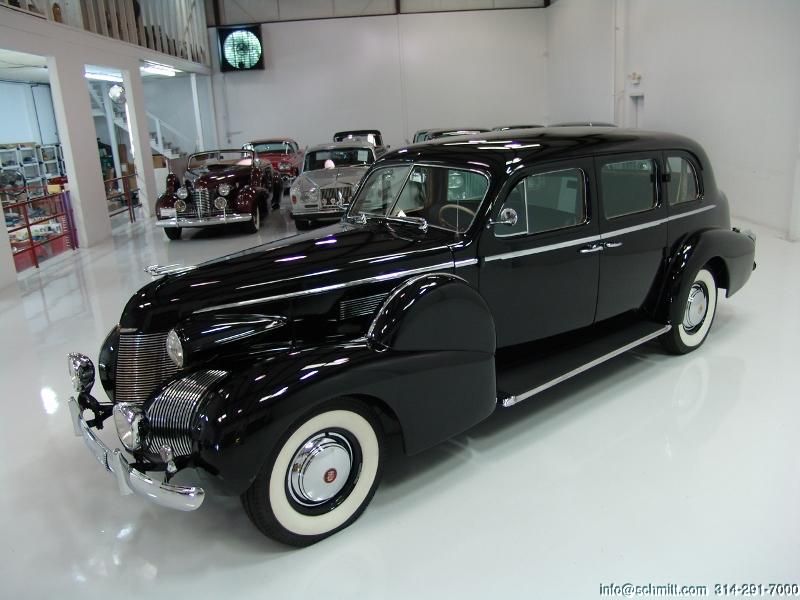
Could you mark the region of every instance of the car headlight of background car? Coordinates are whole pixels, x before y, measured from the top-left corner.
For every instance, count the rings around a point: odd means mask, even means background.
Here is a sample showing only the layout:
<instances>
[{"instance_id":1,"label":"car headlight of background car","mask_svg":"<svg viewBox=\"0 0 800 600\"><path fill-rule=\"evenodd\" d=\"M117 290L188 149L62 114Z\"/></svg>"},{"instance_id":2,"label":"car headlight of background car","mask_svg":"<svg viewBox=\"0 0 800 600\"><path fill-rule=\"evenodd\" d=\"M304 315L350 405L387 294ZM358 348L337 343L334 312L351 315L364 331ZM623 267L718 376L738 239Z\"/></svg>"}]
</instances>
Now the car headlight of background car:
<instances>
[{"instance_id":1,"label":"car headlight of background car","mask_svg":"<svg viewBox=\"0 0 800 600\"><path fill-rule=\"evenodd\" d=\"M225 183L223 183L218 186L218 194L224 197L228 196L230 193L232 189L232 185Z\"/></svg>"},{"instance_id":2,"label":"car headlight of background car","mask_svg":"<svg viewBox=\"0 0 800 600\"><path fill-rule=\"evenodd\" d=\"M176 191L176 195L179 199L184 200L189 196L187 188L182 186Z\"/></svg>"},{"instance_id":3,"label":"car headlight of background car","mask_svg":"<svg viewBox=\"0 0 800 600\"><path fill-rule=\"evenodd\" d=\"M288 162L283 161L278 163L278 168L281 170L287 170L291 169L292 165Z\"/></svg>"}]
</instances>

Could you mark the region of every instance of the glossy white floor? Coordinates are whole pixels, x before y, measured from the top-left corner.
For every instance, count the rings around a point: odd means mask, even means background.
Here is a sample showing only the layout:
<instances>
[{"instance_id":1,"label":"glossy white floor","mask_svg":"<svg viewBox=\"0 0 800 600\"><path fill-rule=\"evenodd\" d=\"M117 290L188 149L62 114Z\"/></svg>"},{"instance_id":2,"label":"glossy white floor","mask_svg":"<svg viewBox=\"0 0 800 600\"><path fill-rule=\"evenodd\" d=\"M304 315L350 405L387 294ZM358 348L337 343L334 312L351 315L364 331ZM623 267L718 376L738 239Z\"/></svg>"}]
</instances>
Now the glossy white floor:
<instances>
[{"instance_id":1,"label":"glossy white floor","mask_svg":"<svg viewBox=\"0 0 800 600\"><path fill-rule=\"evenodd\" d=\"M394 456L372 505L353 527L308 550L285 549L260 535L249 523L236 499L211 498L196 513L178 513L150 505L140 497L119 497L113 479L101 470L72 431L65 400L70 394L64 355L74 349L93 355L130 294L149 279L142 265L198 261L295 231L284 214L273 214L258 237L235 233L197 233L194 238L171 243L147 221L117 227L111 242L51 261L0 295L0 366L5 390L0 432L0 486L2 598L218 597L255 598L599 598L601 584L800 583L800 449L797 371L800 360L800 244L790 244L758 228L757 270L743 292L720 303L714 328L705 347L685 357L669 357L655 344L622 357L511 409L501 410L478 427L417 457Z\"/></svg>"}]
</instances>

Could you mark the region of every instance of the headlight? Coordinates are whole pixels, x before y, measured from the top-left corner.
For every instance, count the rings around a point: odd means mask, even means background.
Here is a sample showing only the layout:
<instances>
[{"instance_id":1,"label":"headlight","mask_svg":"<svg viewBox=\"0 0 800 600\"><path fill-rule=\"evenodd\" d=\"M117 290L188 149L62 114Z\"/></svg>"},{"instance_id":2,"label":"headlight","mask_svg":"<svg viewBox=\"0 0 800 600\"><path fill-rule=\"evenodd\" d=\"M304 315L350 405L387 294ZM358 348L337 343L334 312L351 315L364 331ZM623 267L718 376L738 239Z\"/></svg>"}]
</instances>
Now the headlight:
<instances>
[{"instance_id":1,"label":"headlight","mask_svg":"<svg viewBox=\"0 0 800 600\"><path fill-rule=\"evenodd\" d=\"M174 328L168 334L166 342L166 350L168 355L178 368L182 368L184 363L184 353L180 339Z\"/></svg>"},{"instance_id":2,"label":"headlight","mask_svg":"<svg viewBox=\"0 0 800 600\"><path fill-rule=\"evenodd\" d=\"M233 187L229 184L225 183L219 185L218 189L218 193L222 196L226 196L231 192L232 188Z\"/></svg>"},{"instance_id":3,"label":"headlight","mask_svg":"<svg viewBox=\"0 0 800 600\"><path fill-rule=\"evenodd\" d=\"M217 197L214 202L215 207L219 210L224 210L227 206L227 201L225 198L221 197Z\"/></svg>"},{"instance_id":4,"label":"headlight","mask_svg":"<svg viewBox=\"0 0 800 600\"><path fill-rule=\"evenodd\" d=\"M291 163L285 162L279 162L278 167L281 170L288 170L292 168L292 167Z\"/></svg>"},{"instance_id":5,"label":"headlight","mask_svg":"<svg viewBox=\"0 0 800 600\"><path fill-rule=\"evenodd\" d=\"M186 202L182 200L178 199L174 204L174 208L179 212L183 212L186 210L187 206Z\"/></svg>"},{"instance_id":6,"label":"headlight","mask_svg":"<svg viewBox=\"0 0 800 600\"><path fill-rule=\"evenodd\" d=\"M185 187L181 187L176 191L176 195L179 199L184 200L189 197L188 196L188 191Z\"/></svg>"},{"instance_id":7,"label":"headlight","mask_svg":"<svg viewBox=\"0 0 800 600\"><path fill-rule=\"evenodd\" d=\"M87 356L77 353L70 353L68 356L68 372L70 376L74 390L78 393L86 393L90 392L95 380L95 369L93 363Z\"/></svg>"},{"instance_id":8,"label":"headlight","mask_svg":"<svg viewBox=\"0 0 800 600\"><path fill-rule=\"evenodd\" d=\"M319 190L317 187L313 187L308 190L303 192L301 200L305 202L312 202L319 203Z\"/></svg>"},{"instance_id":9,"label":"headlight","mask_svg":"<svg viewBox=\"0 0 800 600\"><path fill-rule=\"evenodd\" d=\"M141 426L143 419L143 415L139 407L129 403L119 403L114 406L113 411L114 421L120 441L127 450L131 451L138 450L142 444L142 437Z\"/></svg>"}]
</instances>

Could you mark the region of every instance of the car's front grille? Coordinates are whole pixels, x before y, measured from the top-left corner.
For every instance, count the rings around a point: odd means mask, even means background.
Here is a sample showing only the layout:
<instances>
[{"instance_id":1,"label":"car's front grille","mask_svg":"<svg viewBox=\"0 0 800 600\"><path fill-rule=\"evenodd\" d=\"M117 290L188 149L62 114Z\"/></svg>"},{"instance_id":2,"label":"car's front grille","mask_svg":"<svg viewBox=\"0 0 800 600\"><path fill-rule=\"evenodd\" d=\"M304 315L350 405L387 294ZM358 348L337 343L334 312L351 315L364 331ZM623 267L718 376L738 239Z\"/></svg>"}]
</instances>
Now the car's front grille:
<instances>
[{"instance_id":1,"label":"car's front grille","mask_svg":"<svg viewBox=\"0 0 800 600\"><path fill-rule=\"evenodd\" d=\"M133 402L142 403L151 395L158 385L173 375L177 371L177 367L168 356L166 350L166 333L154 334L120 334L119 351L117 359L114 402Z\"/></svg>"},{"instance_id":2,"label":"car's front grille","mask_svg":"<svg viewBox=\"0 0 800 600\"><path fill-rule=\"evenodd\" d=\"M322 207L329 207L340 206L349 203L352 191L352 187L348 185L339 185L320 189L320 197Z\"/></svg>"},{"instance_id":3,"label":"car's front grille","mask_svg":"<svg viewBox=\"0 0 800 600\"><path fill-rule=\"evenodd\" d=\"M198 188L192 190L190 198L184 211L177 212L179 217L186 217L190 218L199 217L218 216L223 215L226 211L215 208L211 199L211 195L208 188Z\"/></svg>"},{"instance_id":4,"label":"car's front grille","mask_svg":"<svg viewBox=\"0 0 800 600\"><path fill-rule=\"evenodd\" d=\"M146 415L149 428L146 445L150 452L157 454L164 444L170 446L176 456L190 455L192 451L192 439L190 433L195 425L202 398L211 386L228 373L221 370L205 370L193 373L173 383L156 396L146 410Z\"/></svg>"}]
</instances>

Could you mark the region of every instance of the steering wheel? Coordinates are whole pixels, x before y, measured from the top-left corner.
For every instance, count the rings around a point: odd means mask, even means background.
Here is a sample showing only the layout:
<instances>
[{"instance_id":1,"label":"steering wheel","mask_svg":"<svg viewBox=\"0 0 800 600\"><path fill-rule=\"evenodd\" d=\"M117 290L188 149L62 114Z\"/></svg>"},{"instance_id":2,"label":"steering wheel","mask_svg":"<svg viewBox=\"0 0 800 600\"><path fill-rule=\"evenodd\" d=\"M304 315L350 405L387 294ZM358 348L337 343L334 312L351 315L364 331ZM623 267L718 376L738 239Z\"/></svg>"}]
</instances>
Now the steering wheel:
<instances>
[{"instance_id":1,"label":"steering wheel","mask_svg":"<svg viewBox=\"0 0 800 600\"><path fill-rule=\"evenodd\" d=\"M439 222L445 224L458 231L460 231L459 227L453 224L443 217L443 213L444 213L446 209L452 209L458 211L462 211L466 213L470 217L470 221L475 217L476 213L470 209L464 206L457 204L444 204L439 210L438 214L438 218Z\"/></svg>"}]
</instances>

